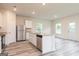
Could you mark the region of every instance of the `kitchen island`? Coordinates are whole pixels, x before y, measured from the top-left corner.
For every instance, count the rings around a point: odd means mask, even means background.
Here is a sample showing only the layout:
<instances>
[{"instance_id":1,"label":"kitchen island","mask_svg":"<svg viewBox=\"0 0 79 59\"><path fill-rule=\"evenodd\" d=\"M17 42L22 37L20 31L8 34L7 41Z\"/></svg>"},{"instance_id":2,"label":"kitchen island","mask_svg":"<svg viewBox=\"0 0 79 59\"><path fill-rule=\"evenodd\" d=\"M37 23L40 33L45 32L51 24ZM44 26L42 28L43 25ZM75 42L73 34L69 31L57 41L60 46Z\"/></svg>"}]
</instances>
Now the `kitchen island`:
<instances>
[{"instance_id":1,"label":"kitchen island","mask_svg":"<svg viewBox=\"0 0 79 59\"><path fill-rule=\"evenodd\" d=\"M48 53L49 52L57 50L55 48L55 36L50 34L43 34L33 33L31 32L29 36L30 37L28 41L39 50L43 53L42 54Z\"/></svg>"},{"instance_id":2,"label":"kitchen island","mask_svg":"<svg viewBox=\"0 0 79 59\"><path fill-rule=\"evenodd\" d=\"M42 54L49 53L47 52L55 51L55 39L53 35L43 35L37 34L37 48L42 51Z\"/></svg>"}]
</instances>

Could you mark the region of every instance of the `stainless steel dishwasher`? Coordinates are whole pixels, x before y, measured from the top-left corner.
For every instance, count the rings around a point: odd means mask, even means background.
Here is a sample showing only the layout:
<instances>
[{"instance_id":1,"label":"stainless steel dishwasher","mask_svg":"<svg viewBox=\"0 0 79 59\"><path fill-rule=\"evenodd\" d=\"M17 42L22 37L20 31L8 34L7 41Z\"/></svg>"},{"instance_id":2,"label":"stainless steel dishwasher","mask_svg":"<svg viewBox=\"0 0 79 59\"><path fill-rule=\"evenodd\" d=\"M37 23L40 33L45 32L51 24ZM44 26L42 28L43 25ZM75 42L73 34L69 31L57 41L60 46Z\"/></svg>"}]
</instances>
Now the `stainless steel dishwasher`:
<instances>
[{"instance_id":1,"label":"stainless steel dishwasher","mask_svg":"<svg viewBox=\"0 0 79 59\"><path fill-rule=\"evenodd\" d=\"M37 47L41 52L42 50L42 35L37 35Z\"/></svg>"}]
</instances>

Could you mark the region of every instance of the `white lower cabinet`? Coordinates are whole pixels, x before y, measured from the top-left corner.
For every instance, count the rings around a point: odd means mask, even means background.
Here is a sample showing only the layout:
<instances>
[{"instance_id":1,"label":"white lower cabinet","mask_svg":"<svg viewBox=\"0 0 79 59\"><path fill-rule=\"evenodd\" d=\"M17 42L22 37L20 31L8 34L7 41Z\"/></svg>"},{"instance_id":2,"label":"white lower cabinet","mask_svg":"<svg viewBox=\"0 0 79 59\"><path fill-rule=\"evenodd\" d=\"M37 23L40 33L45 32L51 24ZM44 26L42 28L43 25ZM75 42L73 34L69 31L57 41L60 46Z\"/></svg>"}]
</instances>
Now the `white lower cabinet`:
<instances>
[{"instance_id":1,"label":"white lower cabinet","mask_svg":"<svg viewBox=\"0 0 79 59\"><path fill-rule=\"evenodd\" d=\"M29 41L35 46L37 46L37 43L36 34L30 33L30 37Z\"/></svg>"},{"instance_id":2,"label":"white lower cabinet","mask_svg":"<svg viewBox=\"0 0 79 59\"><path fill-rule=\"evenodd\" d=\"M38 41L37 37L36 37L36 34L34 34L32 33L30 34L30 38L29 40L32 44L38 48L38 46L40 46L41 45L42 48L41 49L42 50L42 54L47 53L52 51L55 51L55 37L50 35L49 36L43 36L41 39L39 39L39 42L40 42L40 40L41 40L41 43L39 43L39 45L37 43L38 43L37 41ZM40 37L39 37L40 38Z\"/></svg>"},{"instance_id":3,"label":"white lower cabinet","mask_svg":"<svg viewBox=\"0 0 79 59\"><path fill-rule=\"evenodd\" d=\"M29 40L30 38L30 33L28 32L26 32L26 40Z\"/></svg>"}]
</instances>

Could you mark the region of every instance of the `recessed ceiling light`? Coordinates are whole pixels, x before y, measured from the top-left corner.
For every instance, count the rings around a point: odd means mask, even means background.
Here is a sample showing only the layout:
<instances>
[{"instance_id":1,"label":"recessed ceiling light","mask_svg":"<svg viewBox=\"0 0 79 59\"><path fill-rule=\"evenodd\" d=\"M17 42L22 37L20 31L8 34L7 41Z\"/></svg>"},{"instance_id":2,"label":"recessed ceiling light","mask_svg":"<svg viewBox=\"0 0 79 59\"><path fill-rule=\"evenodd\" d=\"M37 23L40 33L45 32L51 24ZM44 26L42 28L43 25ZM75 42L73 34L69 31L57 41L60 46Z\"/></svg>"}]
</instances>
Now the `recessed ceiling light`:
<instances>
[{"instance_id":1,"label":"recessed ceiling light","mask_svg":"<svg viewBox=\"0 0 79 59\"><path fill-rule=\"evenodd\" d=\"M45 3L42 3L42 5L45 5Z\"/></svg>"},{"instance_id":2,"label":"recessed ceiling light","mask_svg":"<svg viewBox=\"0 0 79 59\"><path fill-rule=\"evenodd\" d=\"M35 11L33 11L32 14L35 14Z\"/></svg>"},{"instance_id":3,"label":"recessed ceiling light","mask_svg":"<svg viewBox=\"0 0 79 59\"><path fill-rule=\"evenodd\" d=\"M13 6L13 10L16 11L16 6Z\"/></svg>"}]
</instances>

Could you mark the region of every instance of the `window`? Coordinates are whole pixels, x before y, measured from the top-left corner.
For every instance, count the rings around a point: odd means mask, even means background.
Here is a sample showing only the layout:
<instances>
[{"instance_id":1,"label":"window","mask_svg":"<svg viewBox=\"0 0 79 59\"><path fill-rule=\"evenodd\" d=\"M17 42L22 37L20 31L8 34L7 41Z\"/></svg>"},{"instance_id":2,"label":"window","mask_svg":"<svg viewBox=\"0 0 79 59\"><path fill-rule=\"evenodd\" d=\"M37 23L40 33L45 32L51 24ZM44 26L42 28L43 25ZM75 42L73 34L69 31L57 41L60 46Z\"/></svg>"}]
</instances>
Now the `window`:
<instances>
[{"instance_id":1,"label":"window","mask_svg":"<svg viewBox=\"0 0 79 59\"><path fill-rule=\"evenodd\" d=\"M69 23L69 32L75 32L75 23L73 22L71 23Z\"/></svg>"},{"instance_id":2,"label":"window","mask_svg":"<svg viewBox=\"0 0 79 59\"><path fill-rule=\"evenodd\" d=\"M43 24L39 23L37 23L36 28L36 29L38 33L42 33L43 31Z\"/></svg>"},{"instance_id":3,"label":"window","mask_svg":"<svg viewBox=\"0 0 79 59\"><path fill-rule=\"evenodd\" d=\"M57 23L56 26L56 34L61 34L61 23Z\"/></svg>"}]
</instances>

